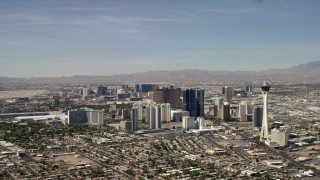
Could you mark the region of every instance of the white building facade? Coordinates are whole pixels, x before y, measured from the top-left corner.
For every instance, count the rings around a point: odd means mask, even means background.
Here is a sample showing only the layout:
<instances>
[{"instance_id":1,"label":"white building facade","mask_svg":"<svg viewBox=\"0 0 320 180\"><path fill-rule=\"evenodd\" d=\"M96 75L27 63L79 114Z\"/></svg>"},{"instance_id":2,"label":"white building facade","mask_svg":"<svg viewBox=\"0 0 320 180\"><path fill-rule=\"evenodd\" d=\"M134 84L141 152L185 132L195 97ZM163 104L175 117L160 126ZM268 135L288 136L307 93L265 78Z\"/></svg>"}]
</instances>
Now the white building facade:
<instances>
[{"instance_id":1,"label":"white building facade","mask_svg":"<svg viewBox=\"0 0 320 180\"><path fill-rule=\"evenodd\" d=\"M171 120L171 107L170 103L165 103L160 105L161 109L161 121L168 122L172 121Z\"/></svg>"},{"instance_id":2,"label":"white building facade","mask_svg":"<svg viewBox=\"0 0 320 180\"><path fill-rule=\"evenodd\" d=\"M190 117L186 116L181 119L183 119L182 123L182 127L185 129L190 130L188 129L193 129L197 128L195 126L195 119L194 117Z\"/></svg>"},{"instance_id":3,"label":"white building facade","mask_svg":"<svg viewBox=\"0 0 320 180\"><path fill-rule=\"evenodd\" d=\"M288 145L289 133L287 129L285 128L280 128L278 129L274 128L273 130L272 128L271 135L271 140L272 142L276 142L278 145L279 146L284 147Z\"/></svg>"}]
</instances>

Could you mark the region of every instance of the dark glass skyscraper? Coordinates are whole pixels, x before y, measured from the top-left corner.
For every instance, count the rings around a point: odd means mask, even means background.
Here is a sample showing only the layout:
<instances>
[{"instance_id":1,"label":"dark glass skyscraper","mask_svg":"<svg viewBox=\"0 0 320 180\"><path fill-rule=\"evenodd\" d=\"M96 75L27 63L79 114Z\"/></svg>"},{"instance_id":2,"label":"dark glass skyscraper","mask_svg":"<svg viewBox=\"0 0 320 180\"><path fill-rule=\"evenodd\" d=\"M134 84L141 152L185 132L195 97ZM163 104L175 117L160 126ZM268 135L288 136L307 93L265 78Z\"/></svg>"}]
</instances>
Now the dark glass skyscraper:
<instances>
[{"instance_id":1,"label":"dark glass skyscraper","mask_svg":"<svg viewBox=\"0 0 320 180\"><path fill-rule=\"evenodd\" d=\"M134 87L134 92L139 93L140 91L140 85L138 84L137 83Z\"/></svg>"},{"instance_id":2,"label":"dark glass skyscraper","mask_svg":"<svg viewBox=\"0 0 320 180\"><path fill-rule=\"evenodd\" d=\"M203 117L204 115L204 90L202 89L192 89L190 88L183 91L183 110L189 112L191 117Z\"/></svg>"},{"instance_id":3,"label":"dark glass skyscraper","mask_svg":"<svg viewBox=\"0 0 320 180\"><path fill-rule=\"evenodd\" d=\"M129 86L126 84L125 84L121 86L125 93L127 93L129 90Z\"/></svg>"},{"instance_id":4,"label":"dark glass skyscraper","mask_svg":"<svg viewBox=\"0 0 320 180\"><path fill-rule=\"evenodd\" d=\"M106 87L101 86L97 88L97 95L99 96L103 96L107 95L107 90L108 92L107 87Z\"/></svg>"},{"instance_id":5,"label":"dark glass skyscraper","mask_svg":"<svg viewBox=\"0 0 320 180\"><path fill-rule=\"evenodd\" d=\"M253 92L253 87L251 85L247 85L246 88L246 92L251 93Z\"/></svg>"},{"instance_id":6,"label":"dark glass skyscraper","mask_svg":"<svg viewBox=\"0 0 320 180\"><path fill-rule=\"evenodd\" d=\"M154 90L154 85L152 84L141 84L140 86L140 90L142 93L149 92Z\"/></svg>"},{"instance_id":7,"label":"dark glass skyscraper","mask_svg":"<svg viewBox=\"0 0 320 180\"><path fill-rule=\"evenodd\" d=\"M263 113L263 108L258 106L256 106L255 108L254 106L253 113L253 119L252 124L253 128L257 127L261 127L262 123Z\"/></svg>"},{"instance_id":8,"label":"dark glass skyscraper","mask_svg":"<svg viewBox=\"0 0 320 180\"><path fill-rule=\"evenodd\" d=\"M136 84L135 87L135 92L146 93L146 92L150 92L154 90L154 85L152 84Z\"/></svg>"}]
</instances>

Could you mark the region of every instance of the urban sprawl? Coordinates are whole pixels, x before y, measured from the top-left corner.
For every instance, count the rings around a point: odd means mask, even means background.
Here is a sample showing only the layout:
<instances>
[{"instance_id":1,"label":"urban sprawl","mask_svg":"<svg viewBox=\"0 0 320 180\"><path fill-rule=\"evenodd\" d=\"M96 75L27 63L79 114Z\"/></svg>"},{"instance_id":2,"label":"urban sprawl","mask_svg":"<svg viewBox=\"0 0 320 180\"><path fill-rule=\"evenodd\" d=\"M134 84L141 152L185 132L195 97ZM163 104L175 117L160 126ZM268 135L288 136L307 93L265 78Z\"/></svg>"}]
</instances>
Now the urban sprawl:
<instances>
[{"instance_id":1,"label":"urban sprawl","mask_svg":"<svg viewBox=\"0 0 320 180\"><path fill-rule=\"evenodd\" d=\"M320 179L320 86L313 84L294 84L279 82L267 82L262 80L251 83L245 82L229 83L167 84L128 84L105 85L89 84L52 86L36 85L20 85L7 87L0 91L0 179L171 179L231 179Z\"/></svg>"}]
</instances>

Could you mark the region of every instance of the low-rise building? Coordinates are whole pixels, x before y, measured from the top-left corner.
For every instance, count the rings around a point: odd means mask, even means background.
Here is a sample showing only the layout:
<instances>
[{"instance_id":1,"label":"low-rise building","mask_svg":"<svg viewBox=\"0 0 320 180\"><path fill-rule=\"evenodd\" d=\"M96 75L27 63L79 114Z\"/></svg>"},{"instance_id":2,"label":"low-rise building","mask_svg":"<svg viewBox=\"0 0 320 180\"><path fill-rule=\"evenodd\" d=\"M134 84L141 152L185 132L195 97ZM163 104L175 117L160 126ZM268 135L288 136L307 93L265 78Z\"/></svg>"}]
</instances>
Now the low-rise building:
<instances>
[{"instance_id":1,"label":"low-rise building","mask_svg":"<svg viewBox=\"0 0 320 180\"><path fill-rule=\"evenodd\" d=\"M274 128L273 130L272 128L271 135L271 140L272 142L276 142L278 145L279 146L284 147L288 145L289 133L287 129L285 128L280 128L278 129Z\"/></svg>"}]
</instances>

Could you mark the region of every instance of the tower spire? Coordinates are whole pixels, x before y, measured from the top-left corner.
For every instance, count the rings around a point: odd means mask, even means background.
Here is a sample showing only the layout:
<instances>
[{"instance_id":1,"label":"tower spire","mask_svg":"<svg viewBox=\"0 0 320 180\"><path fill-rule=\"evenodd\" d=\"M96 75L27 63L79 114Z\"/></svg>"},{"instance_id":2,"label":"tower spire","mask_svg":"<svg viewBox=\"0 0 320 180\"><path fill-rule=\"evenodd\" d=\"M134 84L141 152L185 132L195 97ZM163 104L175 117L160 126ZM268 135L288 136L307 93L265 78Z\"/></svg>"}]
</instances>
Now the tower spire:
<instances>
[{"instance_id":1,"label":"tower spire","mask_svg":"<svg viewBox=\"0 0 320 180\"><path fill-rule=\"evenodd\" d=\"M267 144L269 144L270 140L269 140L268 123L268 93L271 87L267 81L265 81L261 87L262 91L263 100L264 104L263 109L263 115L261 131L260 137L260 141L265 142Z\"/></svg>"}]
</instances>

